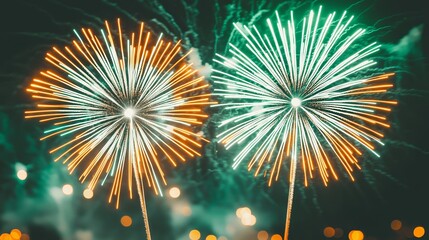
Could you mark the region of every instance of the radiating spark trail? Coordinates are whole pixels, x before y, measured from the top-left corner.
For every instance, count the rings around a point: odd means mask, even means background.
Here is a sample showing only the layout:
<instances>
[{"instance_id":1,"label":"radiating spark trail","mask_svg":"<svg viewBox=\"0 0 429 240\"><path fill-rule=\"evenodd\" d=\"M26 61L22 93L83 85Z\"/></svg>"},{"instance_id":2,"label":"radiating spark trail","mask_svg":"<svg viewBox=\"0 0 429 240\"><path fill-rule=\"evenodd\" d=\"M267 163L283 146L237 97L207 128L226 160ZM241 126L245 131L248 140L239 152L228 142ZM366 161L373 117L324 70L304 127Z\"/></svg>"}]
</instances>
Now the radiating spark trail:
<instances>
[{"instance_id":1,"label":"radiating spark trail","mask_svg":"<svg viewBox=\"0 0 429 240\"><path fill-rule=\"evenodd\" d=\"M162 35L155 40L151 39L151 32L144 33L144 26L142 22L138 34L132 33L127 40L123 35L119 18L117 24L117 33L112 31L108 23L99 37L90 29L82 29L82 35L75 31L78 39L62 51L55 47L45 58L54 68L41 72L41 77L34 79L27 91L38 101L38 110L26 111L26 118L36 118L53 125L52 129L45 131L44 139L52 137L62 138L68 136L69 141L53 149L50 153L58 153L56 160L68 164L69 171L82 170L80 178L82 182L89 179L89 189L93 190L100 179L103 183L110 175L113 179L109 200L116 196L116 207L119 206L122 185L127 184L131 199L133 194L133 177L135 179L144 217L147 237L151 239L144 195L144 183L153 188L156 194L162 194L161 184L167 184L163 164L177 165L177 160L182 161L200 155L201 140L208 141L193 132L194 127L202 124L202 120L208 117L202 109L211 103L207 85L202 77L196 77L196 71L185 61L188 54L181 54L180 41L174 44L163 40Z\"/></svg>"},{"instance_id":2,"label":"radiating spark trail","mask_svg":"<svg viewBox=\"0 0 429 240\"><path fill-rule=\"evenodd\" d=\"M316 170L326 186L330 178L338 179L337 168L344 169L353 181L352 171L360 168L357 157L362 155L362 150L366 150L376 155L374 143L382 144L380 127L389 127L385 116L397 102L392 100L382 100L384 93L393 86L388 79L394 74L363 74L377 64L369 56L379 51L379 45L372 43L356 51L356 41L364 35L365 29L359 29L350 34L350 24L353 17L347 18L345 11L338 20L335 13L329 14L325 21L321 21L321 7L316 15L313 11L302 21L302 28L296 27L292 12L291 18L284 27L277 12L277 24L273 24L269 18L267 22L267 34L262 33L254 26L249 27L236 23L235 28L245 40L245 47L240 48L230 43L230 58L217 54L215 60L223 69L214 69L215 94L223 101L216 106L240 113L221 122L220 127L228 127L216 137L228 149L238 145L242 148L234 159L234 169L244 160L249 160L248 169L256 168L255 176L263 169L270 168L269 185L279 178L284 161L290 157L290 185L284 239L288 239L296 169L299 162L304 173L304 182L307 187L309 178L313 178Z\"/></svg>"}]
</instances>

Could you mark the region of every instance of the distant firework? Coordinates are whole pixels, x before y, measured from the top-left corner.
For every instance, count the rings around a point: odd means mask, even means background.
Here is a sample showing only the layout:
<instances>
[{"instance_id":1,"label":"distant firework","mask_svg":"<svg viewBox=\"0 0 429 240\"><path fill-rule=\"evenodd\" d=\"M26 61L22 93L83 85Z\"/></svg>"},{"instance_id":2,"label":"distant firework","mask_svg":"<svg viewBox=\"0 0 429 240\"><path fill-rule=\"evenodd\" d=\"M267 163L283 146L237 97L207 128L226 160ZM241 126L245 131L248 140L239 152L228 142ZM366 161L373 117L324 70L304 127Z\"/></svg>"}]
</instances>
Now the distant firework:
<instances>
[{"instance_id":1,"label":"distant firework","mask_svg":"<svg viewBox=\"0 0 429 240\"><path fill-rule=\"evenodd\" d=\"M240 113L221 122L220 127L228 127L216 137L227 149L240 146L241 150L234 159L234 169L244 160L249 160L248 169L256 168L255 176L263 169L269 168L269 185L279 178L284 161L290 159L290 186L285 235L287 240L297 164L301 164L304 174L304 183L308 185L308 177L312 178L317 170L326 186L330 177L337 179L336 166L332 160L337 160L353 180L352 172L356 168L360 169L358 159L364 149L376 155L374 143L383 144L380 140L383 136L378 127L389 127L385 115L397 101L382 100L386 91L393 86L388 79L392 74L372 75L364 74L362 70L370 70L377 63L368 57L379 50L380 45L373 43L357 50L355 42L366 32L363 28L350 33L349 25L353 17L346 19L346 12L335 22L335 13L330 14L324 22L320 21L321 7L317 15L312 10L308 17L303 19L301 28L296 28L292 13L285 29L277 12L277 25L267 19L267 34L258 30L255 26L247 27L237 23L233 25L244 39L246 44L242 49L230 43L230 57L218 55L214 61L222 66L222 70L214 70L215 94L221 98L221 102L218 106L226 110Z\"/></svg>"},{"instance_id":2,"label":"distant firework","mask_svg":"<svg viewBox=\"0 0 429 240\"><path fill-rule=\"evenodd\" d=\"M163 164L177 165L177 160L182 161L200 155L201 144L199 140L206 140L194 132L194 127L200 125L207 116L202 109L210 103L208 86L202 77L196 77L196 71L186 61L187 54L181 55L180 42L173 44L162 39L162 35L153 41L150 32L144 33L142 23L138 34L131 33L129 40L124 38L118 18L118 32L113 33L106 21L106 31L101 30L101 36L96 36L91 29L82 29L83 37L75 31L78 41L73 41L73 45L62 51L54 47L52 52L47 54L46 59L54 68L41 72L41 77L33 80L31 86L27 89L38 102L37 106L38 110L26 111L26 118L38 118L42 122L49 122L55 127L45 132L46 136L41 139L70 136L68 141L52 150L51 153L58 153L56 161L61 160L68 165L68 169L72 172L78 168L83 169L80 179L83 183L89 177L89 188L93 190L100 179L104 182L108 176L114 177L109 199L110 202L113 196L117 197L116 205L118 208L123 183L127 184L131 198L134 175L144 214L146 215L143 182L153 188L156 194L161 194L161 183L166 184ZM145 217L146 229L150 228Z\"/></svg>"}]
</instances>

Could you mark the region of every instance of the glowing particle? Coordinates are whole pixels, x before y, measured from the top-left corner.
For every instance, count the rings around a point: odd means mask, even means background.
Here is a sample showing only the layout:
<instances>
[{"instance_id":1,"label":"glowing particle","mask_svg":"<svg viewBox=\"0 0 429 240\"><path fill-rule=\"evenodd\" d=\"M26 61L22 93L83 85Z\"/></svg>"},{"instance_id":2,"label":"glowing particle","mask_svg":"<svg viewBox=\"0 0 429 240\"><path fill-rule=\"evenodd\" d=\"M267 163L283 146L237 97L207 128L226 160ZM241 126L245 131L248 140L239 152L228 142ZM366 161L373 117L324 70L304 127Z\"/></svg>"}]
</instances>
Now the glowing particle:
<instances>
[{"instance_id":1,"label":"glowing particle","mask_svg":"<svg viewBox=\"0 0 429 240\"><path fill-rule=\"evenodd\" d=\"M122 217L121 217L120 221L122 226L126 227L130 227L132 224L132 218L130 216L126 215Z\"/></svg>"},{"instance_id":2,"label":"glowing particle","mask_svg":"<svg viewBox=\"0 0 429 240\"><path fill-rule=\"evenodd\" d=\"M201 236L201 233L197 230L195 229L190 231L189 236L190 240L199 240Z\"/></svg>"},{"instance_id":3,"label":"glowing particle","mask_svg":"<svg viewBox=\"0 0 429 240\"><path fill-rule=\"evenodd\" d=\"M397 231L401 229L402 227L402 222L399 220L393 220L391 223L391 229Z\"/></svg>"},{"instance_id":4,"label":"glowing particle","mask_svg":"<svg viewBox=\"0 0 429 240\"><path fill-rule=\"evenodd\" d=\"M65 184L64 186L63 184L62 191L65 195L72 195L73 193L73 189L72 185L68 184Z\"/></svg>"},{"instance_id":5,"label":"glowing particle","mask_svg":"<svg viewBox=\"0 0 429 240\"><path fill-rule=\"evenodd\" d=\"M22 235L21 231L18 229L13 229L12 231L11 229L10 235L13 240L20 240Z\"/></svg>"},{"instance_id":6,"label":"glowing particle","mask_svg":"<svg viewBox=\"0 0 429 240\"><path fill-rule=\"evenodd\" d=\"M241 219L242 224L246 226L252 226L256 224L256 217L254 215L244 214Z\"/></svg>"},{"instance_id":7,"label":"glowing particle","mask_svg":"<svg viewBox=\"0 0 429 240\"><path fill-rule=\"evenodd\" d=\"M250 208L246 207L241 207L243 208L238 208L236 211L236 215L238 218L242 218L242 217L247 215L251 215L251 211Z\"/></svg>"},{"instance_id":8,"label":"glowing particle","mask_svg":"<svg viewBox=\"0 0 429 240\"><path fill-rule=\"evenodd\" d=\"M0 240L13 240L11 236L9 235L11 234L6 233L4 233L0 235Z\"/></svg>"},{"instance_id":9,"label":"glowing particle","mask_svg":"<svg viewBox=\"0 0 429 240\"><path fill-rule=\"evenodd\" d=\"M91 199L93 196L94 195L92 190L87 188L87 190L86 188L83 192L83 195L85 199Z\"/></svg>"},{"instance_id":10,"label":"glowing particle","mask_svg":"<svg viewBox=\"0 0 429 240\"><path fill-rule=\"evenodd\" d=\"M419 238L421 238L425 235L425 231L424 227L420 226L418 226L414 228L413 233L414 237Z\"/></svg>"},{"instance_id":11,"label":"glowing particle","mask_svg":"<svg viewBox=\"0 0 429 240\"><path fill-rule=\"evenodd\" d=\"M362 240L364 239L364 235L362 231L358 230L353 230L351 231L350 231L348 236L349 240Z\"/></svg>"},{"instance_id":12,"label":"glowing particle","mask_svg":"<svg viewBox=\"0 0 429 240\"><path fill-rule=\"evenodd\" d=\"M180 189L176 187L172 187L169 191L170 197L174 198L178 198L179 197L181 193Z\"/></svg>"},{"instance_id":13,"label":"glowing particle","mask_svg":"<svg viewBox=\"0 0 429 240\"><path fill-rule=\"evenodd\" d=\"M324 236L328 238L331 238L335 236L335 229L332 227L326 227L323 232Z\"/></svg>"},{"instance_id":14,"label":"glowing particle","mask_svg":"<svg viewBox=\"0 0 429 240\"><path fill-rule=\"evenodd\" d=\"M28 175L26 170L25 170L22 169L18 171L17 174L18 179L22 180L23 181L24 179L25 181Z\"/></svg>"}]
</instances>

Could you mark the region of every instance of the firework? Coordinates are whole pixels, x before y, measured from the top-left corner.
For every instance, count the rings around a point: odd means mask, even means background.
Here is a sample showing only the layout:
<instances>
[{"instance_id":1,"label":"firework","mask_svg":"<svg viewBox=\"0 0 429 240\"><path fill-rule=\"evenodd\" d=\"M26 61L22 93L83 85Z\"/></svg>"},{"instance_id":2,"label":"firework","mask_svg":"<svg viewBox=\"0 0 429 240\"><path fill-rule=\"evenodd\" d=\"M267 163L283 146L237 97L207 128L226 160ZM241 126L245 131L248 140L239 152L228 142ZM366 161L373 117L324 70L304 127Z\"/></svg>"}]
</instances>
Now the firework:
<instances>
[{"instance_id":1,"label":"firework","mask_svg":"<svg viewBox=\"0 0 429 240\"><path fill-rule=\"evenodd\" d=\"M166 184L164 165L169 164L176 167L177 162L200 155L201 140L208 141L192 131L208 116L201 109L210 103L207 85L202 77L196 77L196 71L185 61L188 54L181 54L180 41L175 44L163 41L162 35L152 41L150 32L144 33L144 26L142 22L138 34L131 33L129 40L123 36L119 18L117 22L118 27L117 32L113 32L106 21L106 30L101 30L101 35L95 35L91 29L82 29L82 35L75 31L78 40L73 41L73 45L62 51L55 47L52 52L47 54L46 59L52 66L51 70L43 71L40 78L34 79L27 91L38 101L37 110L26 111L26 118L38 118L42 122L52 123L53 127L45 132L43 139L54 137L69 140L49 152L57 155L55 161L61 161L67 165L70 173L77 169L82 171L80 178L82 182L88 179L92 191L100 181L104 182L109 176L113 178L109 202L115 197L118 208L122 185L127 184L129 195L132 199L133 180L135 180L141 204L148 239L151 239L144 195L144 183L153 188L156 194L162 194L161 184Z\"/></svg>"},{"instance_id":2,"label":"firework","mask_svg":"<svg viewBox=\"0 0 429 240\"><path fill-rule=\"evenodd\" d=\"M303 20L301 28L296 27L292 12L286 27L282 26L278 12L276 25L267 19L267 34L263 34L254 26L249 27L234 23L235 28L244 39L245 47L240 48L230 43L230 58L217 54L215 60L223 70L214 70L215 94L220 97L222 103L217 105L225 110L238 114L222 121L220 127L228 127L217 136L220 143L224 144L228 149L240 144L241 149L234 159L234 169L244 160L248 160L248 170L255 169L255 177L260 171L269 172L269 184L278 179L283 165L289 159L289 191L285 231L285 240L288 236L297 164L301 165L305 186L317 171L326 186L330 178L338 179L338 169L344 169L353 180L352 171L359 168L358 157L366 150L377 156L374 143L383 144L380 140L384 135L379 131L384 127L389 127L385 115L396 102L391 100L381 100L384 94L392 85L389 81L390 74L375 74L375 60L369 59L370 55L379 51L380 45L373 43L356 50L360 45L356 43L365 33L365 29L358 29L351 33L350 23L354 17L347 17L345 12L336 20L336 13L329 14L325 21L321 21L321 7L316 15L312 10Z\"/></svg>"}]
</instances>

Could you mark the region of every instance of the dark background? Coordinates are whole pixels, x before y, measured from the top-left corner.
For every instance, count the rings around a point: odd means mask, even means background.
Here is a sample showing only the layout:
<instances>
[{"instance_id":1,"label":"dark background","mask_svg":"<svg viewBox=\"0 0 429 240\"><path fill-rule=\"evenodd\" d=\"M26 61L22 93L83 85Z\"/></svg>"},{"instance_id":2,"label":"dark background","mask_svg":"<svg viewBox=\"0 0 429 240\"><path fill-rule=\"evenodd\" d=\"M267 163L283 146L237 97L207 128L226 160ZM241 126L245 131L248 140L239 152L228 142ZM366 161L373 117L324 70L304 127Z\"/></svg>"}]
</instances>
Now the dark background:
<instances>
[{"instance_id":1,"label":"dark background","mask_svg":"<svg viewBox=\"0 0 429 240\"><path fill-rule=\"evenodd\" d=\"M294 18L298 19L310 9L323 5L325 14L331 11L341 12L346 10L358 18L354 22L368 27L370 38L382 44L385 68L396 73L394 94L399 103L390 116L392 127L386 132L385 147L378 150L382 157L378 159L368 158L362 159L363 171L355 174L356 183L344 177L326 187L315 180L307 189L298 184L292 218L291 239L324 239L323 228L330 226L343 229L344 234L336 239L347 239L349 230L358 229L364 232L366 239L412 239L412 228L421 225L429 231L428 177L429 161L429 132L428 25L428 8L425 1L410 0L406 1L379 0L375 1L212 1L206 0L184 1L171 0L157 1L48 1L17 0L1 2L0 11L0 234L17 227L35 240L66 239L90 240L107 239L144 239L144 228L137 201L124 199L119 210L107 203L107 188L98 187L92 200L84 200L80 192L85 188L76 181L77 176L67 174L65 166L53 162L48 152L55 142L38 142L44 126L33 120L24 120L23 112L34 105L24 89L37 73L48 66L44 61L44 54L54 46L65 46L74 38L71 30L83 27L101 29L104 20L113 21L120 17L126 30L135 31L138 21L145 21L154 32L163 32L172 40L183 39L185 49L195 48L202 61L198 67L209 69L215 52L224 53L231 31L232 22L248 22L253 19L255 24L260 24L276 10L287 15L290 9L297 10ZM265 230L271 234L283 232L287 193L287 182L283 180L268 189L265 179L253 177L243 166L235 172L230 168L233 152L225 152L221 146L211 143L205 147L205 156L168 172L170 186L179 186L183 193L178 200L158 197L148 191L149 216L154 239L186 239L190 230L199 229L204 240L207 234L224 235L231 239L256 239L257 230ZM235 209L248 205L258 221L254 227L242 227L235 216ZM212 116L203 130L211 139L216 134L214 126L221 117L218 112L212 110ZM58 197L57 192L65 182L74 185L74 194L70 197ZM17 162L27 167L28 175L26 182L16 179ZM173 210L185 203L192 208L192 216L182 217ZM130 228L121 227L119 220L123 215L131 215L134 223ZM393 231L389 226L393 219L401 220L404 227L399 231ZM423 239L429 239L427 232Z\"/></svg>"}]
</instances>

